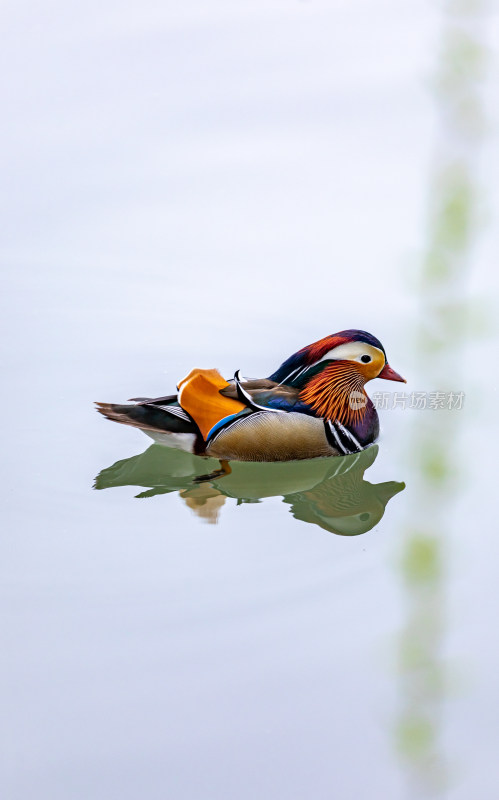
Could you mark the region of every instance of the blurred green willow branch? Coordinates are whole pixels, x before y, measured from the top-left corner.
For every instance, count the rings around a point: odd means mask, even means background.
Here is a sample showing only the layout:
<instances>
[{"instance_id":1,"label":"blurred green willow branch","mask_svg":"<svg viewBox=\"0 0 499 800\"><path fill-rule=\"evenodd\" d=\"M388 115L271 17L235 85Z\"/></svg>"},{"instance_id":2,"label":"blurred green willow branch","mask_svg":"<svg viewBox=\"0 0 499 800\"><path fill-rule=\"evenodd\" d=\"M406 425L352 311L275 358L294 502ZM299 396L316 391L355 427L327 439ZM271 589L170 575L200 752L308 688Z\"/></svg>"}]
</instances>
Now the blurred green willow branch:
<instances>
[{"instance_id":1,"label":"blurred green willow branch","mask_svg":"<svg viewBox=\"0 0 499 800\"><path fill-rule=\"evenodd\" d=\"M418 276L419 322L415 347L421 373L428 387L445 390L460 389L459 357L468 334L469 310L466 295L466 280L472 268L472 248L479 227L481 192L476 176L476 164L486 127L480 92L487 65L487 52L482 40L485 4L476 0L448 0L443 5L441 46L434 85L440 133L436 143L429 189L429 208L427 241ZM439 739L446 679L441 653L445 632L445 583L449 557L449 518L460 476L459 427L465 414L440 409L415 420L411 450L414 478L404 546L400 563L406 609L406 621L398 647L401 699L396 735L399 755L406 769L410 790L417 798L441 794L448 782L451 773Z\"/></svg>"}]
</instances>

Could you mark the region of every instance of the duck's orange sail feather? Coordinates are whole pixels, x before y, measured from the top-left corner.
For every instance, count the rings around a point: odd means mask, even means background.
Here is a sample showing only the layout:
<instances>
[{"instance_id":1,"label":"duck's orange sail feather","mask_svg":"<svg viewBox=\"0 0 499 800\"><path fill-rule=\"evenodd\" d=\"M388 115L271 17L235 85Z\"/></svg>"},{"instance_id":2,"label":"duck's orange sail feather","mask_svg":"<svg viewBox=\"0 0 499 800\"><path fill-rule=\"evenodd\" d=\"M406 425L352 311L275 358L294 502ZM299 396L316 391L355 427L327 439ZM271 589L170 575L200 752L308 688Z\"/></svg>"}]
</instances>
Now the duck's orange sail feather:
<instances>
[{"instance_id":1,"label":"duck's orange sail feather","mask_svg":"<svg viewBox=\"0 0 499 800\"><path fill-rule=\"evenodd\" d=\"M178 401L181 406L194 420L198 426L205 441L212 427L228 416L239 413L246 407L242 402L220 395L220 390L230 385L216 369L193 369L178 385Z\"/></svg>"}]
</instances>

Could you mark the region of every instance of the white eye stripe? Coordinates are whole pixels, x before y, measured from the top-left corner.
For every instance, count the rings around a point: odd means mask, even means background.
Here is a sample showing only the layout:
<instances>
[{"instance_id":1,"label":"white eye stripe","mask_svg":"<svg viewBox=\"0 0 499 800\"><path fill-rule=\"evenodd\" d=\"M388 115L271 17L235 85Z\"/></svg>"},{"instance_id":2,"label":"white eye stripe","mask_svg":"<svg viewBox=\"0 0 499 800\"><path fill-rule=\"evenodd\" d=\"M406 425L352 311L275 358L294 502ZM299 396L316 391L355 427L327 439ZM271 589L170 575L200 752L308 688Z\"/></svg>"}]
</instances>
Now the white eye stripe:
<instances>
[{"instance_id":1,"label":"white eye stripe","mask_svg":"<svg viewBox=\"0 0 499 800\"><path fill-rule=\"evenodd\" d=\"M361 361L362 356L369 355L373 361L381 358L384 362L385 357L382 351L375 347L362 342L349 342L340 345L327 352L324 356L315 363L327 360L346 360Z\"/></svg>"}]
</instances>

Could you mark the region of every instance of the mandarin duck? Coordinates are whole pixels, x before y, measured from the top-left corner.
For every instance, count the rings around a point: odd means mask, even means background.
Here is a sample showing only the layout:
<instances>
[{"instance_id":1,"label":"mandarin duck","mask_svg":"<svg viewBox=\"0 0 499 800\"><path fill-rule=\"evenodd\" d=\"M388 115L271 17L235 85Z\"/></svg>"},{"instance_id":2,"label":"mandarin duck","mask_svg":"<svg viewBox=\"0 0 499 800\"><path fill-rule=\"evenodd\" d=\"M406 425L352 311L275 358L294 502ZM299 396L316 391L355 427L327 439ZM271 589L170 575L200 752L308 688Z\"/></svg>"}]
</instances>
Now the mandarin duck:
<instances>
[{"instance_id":1,"label":"mandarin duck","mask_svg":"<svg viewBox=\"0 0 499 800\"><path fill-rule=\"evenodd\" d=\"M406 382L403 378L389 366L383 346L376 337L362 330L346 330L326 337L300 350L291 356L267 379L243 380L237 370L232 381L225 380L217 370L193 369L178 385L176 394L157 398L132 398L133 405L97 403L97 410L109 419L139 428L157 442L198 455L214 457L223 461L284 461L359 453L375 441L379 432L378 412L363 388L368 381L377 378Z\"/></svg>"}]
</instances>

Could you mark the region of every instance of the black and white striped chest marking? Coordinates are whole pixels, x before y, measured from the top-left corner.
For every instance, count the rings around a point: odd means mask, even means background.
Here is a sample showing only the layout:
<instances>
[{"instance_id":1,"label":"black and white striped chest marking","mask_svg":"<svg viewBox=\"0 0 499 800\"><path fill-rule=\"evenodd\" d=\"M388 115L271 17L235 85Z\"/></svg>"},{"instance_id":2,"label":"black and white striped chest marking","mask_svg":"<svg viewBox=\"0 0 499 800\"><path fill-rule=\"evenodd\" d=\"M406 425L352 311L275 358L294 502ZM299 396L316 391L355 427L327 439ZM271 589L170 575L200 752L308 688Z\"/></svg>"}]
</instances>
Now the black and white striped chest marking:
<instances>
[{"instance_id":1,"label":"black and white striped chest marking","mask_svg":"<svg viewBox=\"0 0 499 800\"><path fill-rule=\"evenodd\" d=\"M363 447L355 436L344 426L338 421L324 419L324 424L326 437L330 445L345 455L350 455L362 451Z\"/></svg>"}]
</instances>

